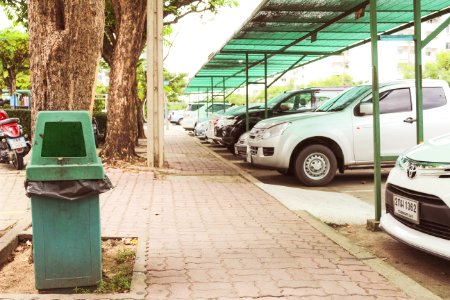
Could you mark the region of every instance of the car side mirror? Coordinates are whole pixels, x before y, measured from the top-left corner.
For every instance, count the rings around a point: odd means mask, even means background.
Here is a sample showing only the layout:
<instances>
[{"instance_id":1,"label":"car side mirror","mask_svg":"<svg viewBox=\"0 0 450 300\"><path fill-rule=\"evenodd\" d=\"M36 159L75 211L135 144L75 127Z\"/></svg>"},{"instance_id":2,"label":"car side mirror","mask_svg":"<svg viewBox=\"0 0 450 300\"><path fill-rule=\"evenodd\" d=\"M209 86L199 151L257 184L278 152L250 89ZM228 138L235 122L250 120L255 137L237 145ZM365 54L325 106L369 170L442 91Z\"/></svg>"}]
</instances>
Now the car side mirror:
<instances>
[{"instance_id":1,"label":"car side mirror","mask_svg":"<svg viewBox=\"0 0 450 300\"><path fill-rule=\"evenodd\" d=\"M373 104L371 103L361 103L359 107L359 111L360 115L372 115L373 113Z\"/></svg>"}]
</instances>

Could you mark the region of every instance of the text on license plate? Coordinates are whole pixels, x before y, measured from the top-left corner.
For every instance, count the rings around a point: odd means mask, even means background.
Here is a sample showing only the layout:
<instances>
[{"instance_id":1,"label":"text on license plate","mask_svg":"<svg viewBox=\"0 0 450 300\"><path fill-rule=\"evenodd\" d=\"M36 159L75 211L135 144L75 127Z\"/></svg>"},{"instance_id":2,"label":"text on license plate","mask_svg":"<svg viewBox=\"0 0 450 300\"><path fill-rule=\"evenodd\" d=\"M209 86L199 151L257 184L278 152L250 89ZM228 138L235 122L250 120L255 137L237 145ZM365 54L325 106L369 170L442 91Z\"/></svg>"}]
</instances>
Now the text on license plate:
<instances>
[{"instance_id":1,"label":"text on license plate","mask_svg":"<svg viewBox=\"0 0 450 300\"><path fill-rule=\"evenodd\" d=\"M19 137L21 138L8 139L8 142L12 150L20 148L22 148L26 147L26 142L24 138L25 137Z\"/></svg>"},{"instance_id":2,"label":"text on license plate","mask_svg":"<svg viewBox=\"0 0 450 300\"><path fill-rule=\"evenodd\" d=\"M394 209L394 214L402 218L417 224L419 224L419 202L408 198L397 195L393 195Z\"/></svg>"}]
</instances>

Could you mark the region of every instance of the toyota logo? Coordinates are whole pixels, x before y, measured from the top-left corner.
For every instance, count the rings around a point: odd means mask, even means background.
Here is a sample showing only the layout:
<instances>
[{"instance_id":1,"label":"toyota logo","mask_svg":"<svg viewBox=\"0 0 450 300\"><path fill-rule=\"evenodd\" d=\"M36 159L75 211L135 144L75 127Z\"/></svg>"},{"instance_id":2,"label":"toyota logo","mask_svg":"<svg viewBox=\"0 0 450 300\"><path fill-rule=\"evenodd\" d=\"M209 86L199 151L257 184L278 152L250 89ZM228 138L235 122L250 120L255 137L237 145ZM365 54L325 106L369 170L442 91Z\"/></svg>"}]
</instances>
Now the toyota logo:
<instances>
[{"instance_id":1,"label":"toyota logo","mask_svg":"<svg viewBox=\"0 0 450 300\"><path fill-rule=\"evenodd\" d=\"M407 170L407 174L408 178L412 179L416 176L417 172L417 168L416 165L412 164L410 164Z\"/></svg>"}]
</instances>

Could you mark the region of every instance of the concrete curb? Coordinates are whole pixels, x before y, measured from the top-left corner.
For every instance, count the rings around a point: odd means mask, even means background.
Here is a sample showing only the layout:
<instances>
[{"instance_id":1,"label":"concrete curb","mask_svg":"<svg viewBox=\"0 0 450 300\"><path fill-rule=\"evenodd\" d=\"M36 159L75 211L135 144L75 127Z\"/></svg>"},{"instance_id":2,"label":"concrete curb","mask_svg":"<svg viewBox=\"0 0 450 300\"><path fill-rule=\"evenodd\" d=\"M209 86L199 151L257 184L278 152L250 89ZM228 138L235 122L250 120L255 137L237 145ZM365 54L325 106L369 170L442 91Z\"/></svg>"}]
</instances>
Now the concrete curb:
<instances>
[{"instance_id":1,"label":"concrete curb","mask_svg":"<svg viewBox=\"0 0 450 300\"><path fill-rule=\"evenodd\" d=\"M146 256L146 249L148 242L148 236L142 236L138 238L135 262L133 269L133 273L131 285L129 293L111 294L39 294L0 294L0 299L22 299L27 300L72 299L82 300L107 299L129 299L138 300L145 299L147 294L146 290L147 286L146 281L146 270L145 266ZM29 217L24 219L15 226L16 230L12 230L9 232L12 237L7 240L11 242L5 247L3 247L2 241L5 236L0 239L0 254L7 253L6 259L12 251L17 247L19 238L33 239L31 233L24 233L23 230L32 224ZM122 237L103 236L101 240L110 239L121 239Z\"/></svg>"},{"instance_id":2,"label":"concrete curb","mask_svg":"<svg viewBox=\"0 0 450 300\"><path fill-rule=\"evenodd\" d=\"M295 212L304 220L316 229L318 230L334 242L346 250L354 256L377 272L404 292L409 296L415 299L437 300L441 298L430 291L408 276L394 268L389 264L375 256L371 253L363 248L354 244L347 238L343 236L304 210Z\"/></svg>"},{"instance_id":3,"label":"concrete curb","mask_svg":"<svg viewBox=\"0 0 450 300\"><path fill-rule=\"evenodd\" d=\"M11 230L9 230L6 234L0 238L0 264L5 263L12 252L18 245L20 232L22 232L31 225L31 218L30 214L26 214Z\"/></svg>"},{"instance_id":4,"label":"concrete curb","mask_svg":"<svg viewBox=\"0 0 450 300\"><path fill-rule=\"evenodd\" d=\"M347 238L343 236L327 225L307 212L305 211L292 211L295 213L313 227L354 256L370 267L406 294L414 299L429 300L437 300L442 299L420 284L411 278L375 256L371 253L361 247L354 244ZM237 166L231 162L225 159L198 141L195 141L207 150L212 155L238 172L238 174L250 182L256 185L258 188L267 193L264 189L261 188L262 182ZM282 204L284 203L275 197L271 196L276 199Z\"/></svg>"}]
</instances>

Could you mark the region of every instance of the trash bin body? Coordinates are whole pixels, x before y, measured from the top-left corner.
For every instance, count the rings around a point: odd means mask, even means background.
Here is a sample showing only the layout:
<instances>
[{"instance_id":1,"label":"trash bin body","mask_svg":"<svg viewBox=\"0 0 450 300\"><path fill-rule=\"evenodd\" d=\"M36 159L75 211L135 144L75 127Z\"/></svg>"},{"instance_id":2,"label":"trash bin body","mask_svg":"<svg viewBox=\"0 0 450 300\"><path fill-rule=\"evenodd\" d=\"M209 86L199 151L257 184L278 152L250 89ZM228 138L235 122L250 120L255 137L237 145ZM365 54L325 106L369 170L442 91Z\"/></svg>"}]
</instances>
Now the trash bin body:
<instances>
[{"instance_id":1,"label":"trash bin body","mask_svg":"<svg viewBox=\"0 0 450 300\"><path fill-rule=\"evenodd\" d=\"M35 281L37 289L67 288L95 285L102 279L99 195L92 195L72 200L64 200L49 196L31 195L32 222L33 236L33 253L35 268ZM26 181L44 182L49 181L57 182L83 180L100 180L104 178L103 167L97 155L90 116L88 112L40 112L37 117L32 156L26 171Z\"/></svg>"},{"instance_id":2,"label":"trash bin body","mask_svg":"<svg viewBox=\"0 0 450 300\"><path fill-rule=\"evenodd\" d=\"M35 269L35 281L37 289L65 288L96 285L101 279L101 271L102 267L101 260L100 218L99 205L99 195L76 201L70 201L38 196L31 196L33 233L33 249Z\"/></svg>"}]
</instances>

